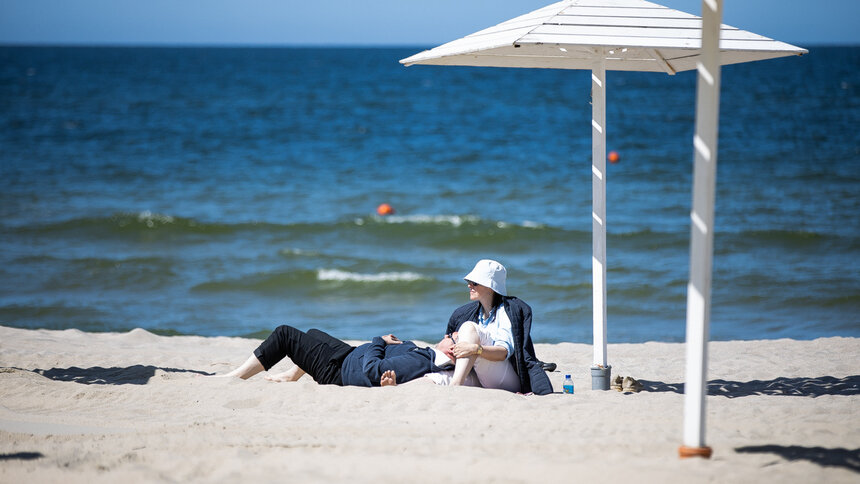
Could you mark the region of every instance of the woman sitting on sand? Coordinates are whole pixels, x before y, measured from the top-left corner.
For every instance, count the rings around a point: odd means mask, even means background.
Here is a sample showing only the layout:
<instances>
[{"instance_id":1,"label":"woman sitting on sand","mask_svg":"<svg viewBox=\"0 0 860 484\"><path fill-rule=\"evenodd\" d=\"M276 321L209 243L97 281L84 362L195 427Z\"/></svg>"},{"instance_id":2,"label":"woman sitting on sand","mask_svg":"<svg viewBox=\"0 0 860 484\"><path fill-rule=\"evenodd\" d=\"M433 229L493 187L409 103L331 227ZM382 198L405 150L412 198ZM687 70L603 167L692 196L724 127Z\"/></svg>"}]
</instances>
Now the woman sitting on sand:
<instances>
[{"instance_id":1,"label":"woman sitting on sand","mask_svg":"<svg viewBox=\"0 0 860 484\"><path fill-rule=\"evenodd\" d=\"M530 307L525 302L506 295L506 268L496 261L484 259L479 261L471 272L464 277L467 283L471 302L455 310L449 320L445 336L457 333L457 341L453 348L453 354L456 358L456 365L450 384L462 385L473 368L482 387L504 389L510 391L542 395L552 393L552 386L540 362L536 357L530 333L532 315ZM441 377L429 376L436 381Z\"/></svg>"}]
</instances>

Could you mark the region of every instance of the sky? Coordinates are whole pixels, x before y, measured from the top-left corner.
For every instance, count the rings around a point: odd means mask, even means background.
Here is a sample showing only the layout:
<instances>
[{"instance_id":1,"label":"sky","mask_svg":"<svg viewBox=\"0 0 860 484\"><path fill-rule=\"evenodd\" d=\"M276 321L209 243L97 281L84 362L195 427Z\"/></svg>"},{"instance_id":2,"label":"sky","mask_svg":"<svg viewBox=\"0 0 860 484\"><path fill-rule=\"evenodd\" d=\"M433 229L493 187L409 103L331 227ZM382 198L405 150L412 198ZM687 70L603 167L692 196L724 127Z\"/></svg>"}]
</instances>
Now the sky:
<instances>
[{"instance_id":1,"label":"sky","mask_svg":"<svg viewBox=\"0 0 860 484\"><path fill-rule=\"evenodd\" d=\"M279 0L0 0L0 44L153 45L414 46L432 46L449 41L552 3L548 0L314 0L307 1ZM860 44L860 0L724 0L724 23L765 36L804 47L825 44ZM698 15L701 11L701 0L656 0L659 4Z\"/></svg>"}]
</instances>

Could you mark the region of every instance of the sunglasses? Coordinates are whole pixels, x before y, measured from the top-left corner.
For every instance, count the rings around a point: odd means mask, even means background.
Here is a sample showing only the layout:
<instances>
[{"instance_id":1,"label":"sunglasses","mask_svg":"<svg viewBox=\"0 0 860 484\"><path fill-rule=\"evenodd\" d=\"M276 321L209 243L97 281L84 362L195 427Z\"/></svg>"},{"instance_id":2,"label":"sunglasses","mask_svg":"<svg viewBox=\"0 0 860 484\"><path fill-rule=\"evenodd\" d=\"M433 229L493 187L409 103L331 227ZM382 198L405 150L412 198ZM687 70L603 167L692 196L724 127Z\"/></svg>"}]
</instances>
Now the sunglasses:
<instances>
[{"instance_id":1,"label":"sunglasses","mask_svg":"<svg viewBox=\"0 0 860 484\"><path fill-rule=\"evenodd\" d=\"M476 287L481 285L472 281L468 281L467 279L466 283L468 287L476 286Z\"/></svg>"}]
</instances>

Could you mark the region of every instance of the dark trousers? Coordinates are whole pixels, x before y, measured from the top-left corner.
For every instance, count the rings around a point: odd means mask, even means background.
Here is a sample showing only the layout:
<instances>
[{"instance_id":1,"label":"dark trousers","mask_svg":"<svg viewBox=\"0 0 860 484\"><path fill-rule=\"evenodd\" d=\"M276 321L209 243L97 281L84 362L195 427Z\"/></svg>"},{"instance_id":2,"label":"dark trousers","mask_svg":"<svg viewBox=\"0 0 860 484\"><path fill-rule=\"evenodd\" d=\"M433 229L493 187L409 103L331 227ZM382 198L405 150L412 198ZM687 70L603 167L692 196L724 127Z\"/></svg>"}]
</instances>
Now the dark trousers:
<instances>
[{"instance_id":1,"label":"dark trousers","mask_svg":"<svg viewBox=\"0 0 860 484\"><path fill-rule=\"evenodd\" d=\"M315 328L305 332L287 325L283 325L276 328L266 340L253 353L267 371L286 356L290 358L296 365L312 377L315 381L321 384L329 384L342 385L341 372L343 360L356 348Z\"/></svg>"}]
</instances>

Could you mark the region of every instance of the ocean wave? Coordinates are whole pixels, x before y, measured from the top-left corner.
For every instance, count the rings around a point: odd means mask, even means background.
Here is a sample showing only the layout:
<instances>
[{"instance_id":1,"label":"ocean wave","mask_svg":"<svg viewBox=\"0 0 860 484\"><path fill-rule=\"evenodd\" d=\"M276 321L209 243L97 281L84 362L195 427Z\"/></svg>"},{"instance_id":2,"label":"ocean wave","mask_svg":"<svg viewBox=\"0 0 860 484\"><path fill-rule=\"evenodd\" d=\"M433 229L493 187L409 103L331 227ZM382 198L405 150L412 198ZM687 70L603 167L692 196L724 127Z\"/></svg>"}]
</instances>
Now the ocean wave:
<instances>
[{"instance_id":1,"label":"ocean wave","mask_svg":"<svg viewBox=\"0 0 860 484\"><path fill-rule=\"evenodd\" d=\"M237 224L201 222L195 219L145 211L139 212L122 212L102 217L80 217L62 221L43 223L32 223L10 229L17 233L35 233L41 235L63 234L72 233L91 234L96 236L167 232L174 233L213 234L228 234L248 228L271 227L271 224L244 223Z\"/></svg>"},{"instance_id":2,"label":"ocean wave","mask_svg":"<svg viewBox=\"0 0 860 484\"><path fill-rule=\"evenodd\" d=\"M82 219L83 225L89 223L120 231L127 231L131 232L144 231L150 232L160 230L178 233L190 233L208 235L230 234L242 231L257 230L272 231L286 228L287 226L265 222L204 222L196 219L152 212L147 210L138 213L130 212L120 213L104 218ZM72 221L67 223L75 225L76 221Z\"/></svg>"},{"instance_id":3,"label":"ocean wave","mask_svg":"<svg viewBox=\"0 0 860 484\"><path fill-rule=\"evenodd\" d=\"M724 233L716 232L715 237L715 250L719 253L735 252L739 250L746 250L764 248L813 249L827 247L834 250L843 251L850 251L858 248L853 237L847 237L835 234L825 234L813 231L771 229L773 230L748 230L736 232Z\"/></svg>"},{"instance_id":4,"label":"ocean wave","mask_svg":"<svg viewBox=\"0 0 860 484\"><path fill-rule=\"evenodd\" d=\"M137 222L145 225L150 228L153 228L157 225L166 225L175 223L176 219L169 215L153 213L149 211L143 211L138 214L137 218ZM121 221L120 226L128 225L128 221Z\"/></svg>"},{"instance_id":5,"label":"ocean wave","mask_svg":"<svg viewBox=\"0 0 860 484\"><path fill-rule=\"evenodd\" d=\"M112 257L97 257L67 258L49 254L40 254L17 258L13 261L19 274L32 274L27 279L33 283L38 283L40 290L49 291L75 289L110 289L133 287L137 289L158 289L170 283L178 275L175 261L169 258L152 256L110 258Z\"/></svg>"},{"instance_id":6,"label":"ocean wave","mask_svg":"<svg viewBox=\"0 0 860 484\"><path fill-rule=\"evenodd\" d=\"M5 325L13 325L17 327L36 329L61 329L76 328L83 331L97 332L113 330L117 322L111 318L110 314L101 309L84 305L72 305L58 302L49 304L31 303L0 306L0 321Z\"/></svg>"},{"instance_id":7,"label":"ocean wave","mask_svg":"<svg viewBox=\"0 0 860 484\"><path fill-rule=\"evenodd\" d=\"M802 230L787 230L778 229L774 230L750 230L741 232L736 235L741 236L749 237L761 240L771 240L777 242L801 242L803 243L821 240L825 237L818 232Z\"/></svg>"},{"instance_id":8,"label":"ocean wave","mask_svg":"<svg viewBox=\"0 0 860 484\"><path fill-rule=\"evenodd\" d=\"M678 232L671 232L655 231L647 228L639 230L627 232L614 233L610 232L607 236L611 243L617 243L623 247L653 250L665 248L675 248L684 247L689 244L689 230L686 228Z\"/></svg>"},{"instance_id":9,"label":"ocean wave","mask_svg":"<svg viewBox=\"0 0 860 484\"><path fill-rule=\"evenodd\" d=\"M486 219L472 215L435 215L417 214L415 215L391 216L382 217L374 215L354 220L356 227L361 229L363 233L383 239L387 242L400 241L414 245L427 246L445 250L450 249L465 250L493 246L499 250L530 250L537 246L544 246L558 242L568 243L588 240L590 232L561 228L533 221L512 222L501 220Z\"/></svg>"},{"instance_id":10,"label":"ocean wave","mask_svg":"<svg viewBox=\"0 0 860 484\"><path fill-rule=\"evenodd\" d=\"M241 292L276 293L286 290L306 290L311 287L317 279L315 271L301 270L282 273L257 273L245 275L238 278L210 281L197 284L191 288L191 292Z\"/></svg>"},{"instance_id":11,"label":"ocean wave","mask_svg":"<svg viewBox=\"0 0 860 484\"><path fill-rule=\"evenodd\" d=\"M321 269L314 270L297 270L275 273L254 273L231 279L204 282L193 286L191 290L195 292L251 292L263 294L270 293L281 293L288 290L294 293L314 293L318 291L325 291L330 288L332 283L347 283L352 284L356 287L366 285L370 287L390 283L415 283L430 282L434 280L420 274L406 271L402 272L361 273L351 272L339 269Z\"/></svg>"},{"instance_id":12,"label":"ocean wave","mask_svg":"<svg viewBox=\"0 0 860 484\"><path fill-rule=\"evenodd\" d=\"M436 233L447 228L458 230L469 228L501 230L543 230L549 228L544 224L527 220L521 223L486 220L470 215L435 215L423 214L381 217L376 215L335 221L280 223L261 221L223 221L211 222L170 214L145 210L138 212L122 212L100 217L79 217L60 221L31 223L16 227L7 227L12 233L61 234L70 232L95 235L152 234L161 233L207 235L229 235L242 232L259 232L297 234L309 234L358 229L369 231L380 230L387 235L389 229L403 228L410 233L421 233L422 228Z\"/></svg>"},{"instance_id":13,"label":"ocean wave","mask_svg":"<svg viewBox=\"0 0 860 484\"><path fill-rule=\"evenodd\" d=\"M319 251L308 250L297 248L285 248L278 251L279 254L283 256L311 257L317 257L322 255Z\"/></svg>"},{"instance_id":14,"label":"ocean wave","mask_svg":"<svg viewBox=\"0 0 860 484\"><path fill-rule=\"evenodd\" d=\"M373 283L386 282L408 282L426 280L430 280L419 274L412 272L387 272L371 274L365 274L349 272L335 269L320 269L317 274L318 280L323 281L356 282L369 282Z\"/></svg>"},{"instance_id":15,"label":"ocean wave","mask_svg":"<svg viewBox=\"0 0 860 484\"><path fill-rule=\"evenodd\" d=\"M145 210L138 212L122 212L102 217L84 217L55 222L36 222L3 230L8 234L57 239L72 238L99 242L106 240L165 242L175 246L184 242L194 244L218 238L240 238L250 240L270 238L286 241L293 247L278 251L281 256L325 258L320 265L325 266L326 255L316 250L321 241L334 238L351 240L360 245L403 244L448 249L467 250L491 246L498 250L522 251L549 250L560 244L580 245L591 240L591 231L568 228L527 221L517 223L483 218L471 215L442 214L438 215L426 214L386 216L371 215L363 218L351 218L332 221L283 223L244 221L208 221ZM858 247L854 238L836 234L805 230L760 229L725 232L717 229L714 251L719 254L756 249L764 247L830 249L842 251L856 251ZM623 249L640 250L657 250L667 248L682 250L689 245L689 227L679 227L677 231L646 228L625 232L609 232L609 245Z\"/></svg>"},{"instance_id":16,"label":"ocean wave","mask_svg":"<svg viewBox=\"0 0 860 484\"><path fill-rule=\"evenodd\" d=\"M296 258L321 258L317 265L324 267L343 262L345 254L319 252L321 242L331 240L347 240L359 246L375 246L380 244L430 247L445 250L451 249L464 250L493 248L498 251L552 251L562 243L577 247L589 243L592 237L591 231L560 227L527 221L516 223L486 219L471 215L441 215L423 214L341 219L336 221L281 223L242 221L233 222L225 221L210 222L171 214L145 210L138 212L123 212L101 217L85 217L55 222L36 222L14 228L4 228L4 233L48 240L75 239L90 242L117 241L169 243L173 247L185 243L193 244L218 239L240 238L246 240L272 239L289 243L291 247L278 250L281 256ZM757 229L732 232L716 231L715 253L722 254L770 247L794 249L822 249L852 252L859 250L855 238L836 234L804 230ZM689 228L680 226L677 231L646 228L627 232L609 232L609 245L625 250L682 250L689 246Z\"/></svg>"},{"instance_id":17,"label":"ocean wave","mask_svg":"<svg viewBox=\"0 0 860 484\"><path fill-rule=\"evenodd\" d=\"M856 250L857 246L852 238L837 234L800 230L744 230L732 232L720 231L718 226L715 236L715 252L721 254L760 248L787 248L791 249L825 247L832 247L838 250ZM672 232L660 231L645 229L627 232L614 233L610 232L608 236L610 243L623 247L639 249L683 248L689 245L689 230L687 226L680 230Z\"/></svg>"},{"instance_id":18,"label":"ocean wave","mask_svg":"<svg viewBox=\"0 0 860 484\"><path fill-rule=\"evenodd\" d=\"M354 219L355 224L361 226L372 224L395 224L418 225L447 226L456 228L474 226L494 226L499 229L510 228L543 229L548 227L544 224L532 221L524 221L520 223L516 223L504 221L499 221L485 220L480 217L472 215L440 214L436 215L426 214L414 214L412 215L393 215L383 216L373 215L366 217L361 217Z\"/></svg>"},{"instance_id":19,"label":"ocean wave","mask_svg":"<svg viewBox=\"0 0 860 484\"><path fill-rule=\"evenodd\" d=\"M373 223L380 224L402 224L425 225L446 225L454 227L459 227L465 225L474 225L481 221L480 217L465 215L430 215L417 214L413 215L394 215L384 216L372 215L368 217L355 218L355 224L361 226Z\"/></svg>"}]
</instances>

